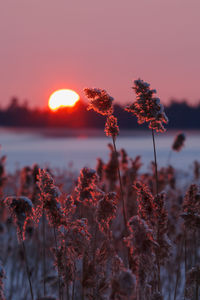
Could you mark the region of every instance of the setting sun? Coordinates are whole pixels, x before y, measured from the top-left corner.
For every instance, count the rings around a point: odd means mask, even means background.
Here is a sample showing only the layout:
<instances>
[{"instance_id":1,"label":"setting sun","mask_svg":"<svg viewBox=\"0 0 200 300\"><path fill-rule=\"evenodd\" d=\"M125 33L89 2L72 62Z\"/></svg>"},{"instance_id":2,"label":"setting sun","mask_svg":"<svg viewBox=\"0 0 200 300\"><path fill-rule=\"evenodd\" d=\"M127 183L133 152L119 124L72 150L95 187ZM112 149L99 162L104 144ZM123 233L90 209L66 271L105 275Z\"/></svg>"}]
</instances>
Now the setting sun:
<instances>
[{"instance_id":1,"label":"setting sun","mask_svg":"<svg viewBox=\"0 0 200 300\"><path fill-rule=\"evenodd\" d=\"M52 94L49 99L48 105L51 110L56 110L60 108L61 107L73 107L80 98L78 94L74 91L69 89L60 89L62 90L58 90L53 93Z\"/></svg>"}]
</instances>

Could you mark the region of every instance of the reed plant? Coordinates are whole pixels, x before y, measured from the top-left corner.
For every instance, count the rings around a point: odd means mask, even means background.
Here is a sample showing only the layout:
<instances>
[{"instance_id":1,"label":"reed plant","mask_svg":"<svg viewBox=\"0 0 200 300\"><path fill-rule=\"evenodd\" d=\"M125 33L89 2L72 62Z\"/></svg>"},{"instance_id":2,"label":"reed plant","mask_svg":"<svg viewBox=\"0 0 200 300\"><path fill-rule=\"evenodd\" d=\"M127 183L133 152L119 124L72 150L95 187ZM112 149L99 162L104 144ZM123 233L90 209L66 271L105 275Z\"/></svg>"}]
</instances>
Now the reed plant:
<instances>
[{"instance_id":1,"label":"reed plant","mask_svg":"<svg viewBox=\"0 0 200 300\"><path fill-rule=\"evenodd\" d=\"M136 115L139 123L147 122L152 134L154 156L153 173L151 168L144 172L141 171L142 160L140 156L133 158L128 155L125 149L117 149L116 143L119 130L113 107L113 99L105 90L95 89L84 89L90 101L89 107L105 117L105 132L113 142L109 144L110 156L107 162L98 159L96 169L82 168L77 176L66 177L66 172L58 176L54 169L41 169L38 165L22 168L16 175L5 175L5 158L0 161L1 172L0 177L1 186L0 217L0 258L2 262L0 266L0 299L15 300L21 299L32 300L88 300L92 299L105 300L147 300L184 299L198 300L200 295L199 286L199 256L200 218L199 161L195 162L193 171L183 184L177 175L179 171L168 165L158 169L155 139L155 133L164 131L164 125L167 121L163 107L148 83L139 79L133 82L137 100L126 109ZM183 143L179 140L172 146L179 150Z\"/></svg>"}]
</instances>

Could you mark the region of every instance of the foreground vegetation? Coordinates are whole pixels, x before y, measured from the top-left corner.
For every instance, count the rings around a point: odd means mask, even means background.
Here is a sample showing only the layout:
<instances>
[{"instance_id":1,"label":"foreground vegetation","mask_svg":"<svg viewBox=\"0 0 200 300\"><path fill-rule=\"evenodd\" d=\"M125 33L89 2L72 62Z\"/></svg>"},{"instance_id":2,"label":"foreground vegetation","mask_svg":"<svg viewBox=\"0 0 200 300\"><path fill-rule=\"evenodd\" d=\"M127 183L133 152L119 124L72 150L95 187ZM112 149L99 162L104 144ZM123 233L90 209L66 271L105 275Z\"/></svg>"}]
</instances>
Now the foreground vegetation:
<instances>
[{"instance_id":1,"label":"foreground vegetation","mask_svg":"<svg viewBox=\"0 0 200 300\"><path fill-rule=\"evenodd\" d=\"M1 215L0 256L6 277L1 269L1 276L4 287L5 299L31 299L22 244L20 240L20 229L24 234L27 260L33 292L35 299L48 295L57 299L59 295L59 276L60 278L60 299L136 299L137 293L142 293L138 299L162 299L161 293L164 299L182 299L184 294L190 299L199 299L194 296L198 293L199 277L199 200L200 196L197 184L200 178L200 164L195 162L193 171L190 175L191 183L183 184L182 179L183 175L170 166L158 170L159 186L159 191L165 191L165 197L162 193L157 197L152 196L154 185L154 164L151 165L151 170L144 174L140 173L141 161L140 157L133 159L129 158L124 150L119 151L119 156L129 228L127 233L124 227L117 172L117 161L113 148L110 144L110 158L105 165L99 158L96 171L85 168L81 171L77 181L72 179L72 174L67 172L63 174L57 174L52 171L39 171L38 166L26 167L15 174L6 176L3 165L1 165L1 195L2 199L9 195L17 195L5 203L1 203ZM25 207L18 209L15 200L26 202L26 197L31 198L30 210L27 214L26 225L23 229L26 211ZM160 295L158 291L158 265L156 261L156 254L159 250L160 268ZM56 232L57 248L55 243L54 228ZM15 223L18 229L18 238L17 240ZM39 174L40 181L35 180ZM3 295L3 284L0 291ZM44 204L40 204L43 198ZM40 215L44 212L44 218Z\"/></svg>"},{"instance_id":2,"label":"foreground vegetation","mask_svg":"<svg viewBox=\"0 0 200 300\"><path fill-rule=\"evenodd\" d=\"M1 246L0 255L2 263L0 270L0 299L16 300L23 299L55 300L96 299L124 300L199 299L200 272L199 257L200 197L199 183L200 175L200 163L195 160L193 168L186 175L170 166L170 153L167 166L160 168L157 161L155 135L156 131L165 132L164 126L168 120L160 101L155 95L156 91L150 89L150 85L139 79L133 83L137 98L126 110L137 116L139 123L147 122L152 134L154 160L150 165L149 172L143 173L140 170L142 164L141 157L129 158L125 149L117 150L117 137L119 130L112 105L113 99L105 90L95 89L84 89L91 102L89 107L102 115L106 116L105 132L111 139L109 160L105 163L99 157L95 171L84 167L78 176L67 172L62 173L40 168L36 165L24 168L13 175L6 175L5 164L5 157L1 158L0 175L1 211L0 238ZM180 151L183 146L185 138L184 134L178 134L172 146L172 151Z\"/></svg>"}]
</instances>

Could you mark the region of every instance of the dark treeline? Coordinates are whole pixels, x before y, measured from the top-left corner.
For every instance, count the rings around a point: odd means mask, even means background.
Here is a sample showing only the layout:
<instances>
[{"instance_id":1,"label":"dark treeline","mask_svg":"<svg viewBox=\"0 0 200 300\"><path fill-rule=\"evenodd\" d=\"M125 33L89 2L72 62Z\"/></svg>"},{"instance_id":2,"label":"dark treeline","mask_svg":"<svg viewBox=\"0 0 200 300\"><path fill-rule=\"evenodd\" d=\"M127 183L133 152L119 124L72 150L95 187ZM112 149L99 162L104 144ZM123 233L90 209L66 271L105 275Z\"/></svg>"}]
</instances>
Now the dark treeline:
<instances>
[{"instance_id":1,"label":"dark treeline","mask_svg":"<svg viewBox=\"0 0 200 300\"><path fill-rule=\"evenodd\" d=\"M87 111L87 104L81 101L78 102L74 108L62 108L55 112L53 112L48 109L33 109L29 108L28 103L20 104L17 98L13 98L8 106L4 109L0 109L0 126L21 127L55 127L76 128L103 128L105 121L103 117L92 111ZM167 115L169 119L169 122L166 128L187 129L200 129L200 104L196 106L190 106L186 101L178 102L174 99L165 109ZM118 119L118 122L121 129L130 129L139 128L137 129L145 128L145 126L138 126L136 118L129 113L125 111L121 105L115 105L115 115Z\"/></svg>"}]
</instances>

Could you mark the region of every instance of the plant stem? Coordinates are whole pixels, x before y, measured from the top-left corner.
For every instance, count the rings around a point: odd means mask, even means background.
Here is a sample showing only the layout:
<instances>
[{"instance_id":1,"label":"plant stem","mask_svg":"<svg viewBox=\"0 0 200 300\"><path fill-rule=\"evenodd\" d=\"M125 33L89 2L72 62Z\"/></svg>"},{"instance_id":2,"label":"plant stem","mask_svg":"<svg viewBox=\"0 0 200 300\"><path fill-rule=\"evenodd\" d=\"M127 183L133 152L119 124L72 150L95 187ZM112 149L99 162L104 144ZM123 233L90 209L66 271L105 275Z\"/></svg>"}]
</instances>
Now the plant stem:
<instances>
[{"instance_id":1,"label":"plant stem","mask_svg":"<svg viewBox=\"0 0 200 300\"><path fill-rule=\"evenodd\" d=\"M196 295L195 296L195 300L198 300L199 299L198 294L199 296L199 288L198 277L196 280L196 287L195 291Z\"/></svg>"},{"instance_id":2,"label":"plant stem","mask_svg":"<svg viewBox=\"0 0 200 300\"><path fill-rule=\"evenodd\" d=\"M75 290L75 279L74 277L72 288L72 300L74 300Z\"/></svg>"},{"instance_id":3,"label":"plant stem","mask_svg":"<svg viewBox=\"0 0 200 300\"><path fill-rule=\"evenodd\" d=\"M158 291L161 292L161 288L160 273L160 263L159 258L157 253L156 257L157 256L156 260L157 260L158 274Z\"/></svg>"},{"instance_id":4,"label":"plant stem","mask_svg":"<svg viewBox=\"0 0 200 300\"><path fill-rule=\"evenodd\" d=\"M20 237L22 245L24 255L26 268L27 277L28 277L30 291L31 295L31 299L34 300L33 293L32 285L31 281L29 268L28 264L28 260L27 258L25 246L22 233L22 230L20 230Z\"/></svg>"},{"instance_id":5,"label":"plant stem","mask_svg":"<svg viewBox=\"0 0 200 300\"><path fill-rule=\"evenodd\" d=\"M197 263L197 259L198 249L197 244L196 233L196 229L194 229L193 236L194 250L194 265L198 264Z\"/></svg>"},{"instance_id":6,"label":"plant stem","mask_svg":"<svg viewBox=\"0 0 200 300\"><path fill-rule=\"evenodd\" d=\"M155 140L154 131L152 128L152 133L153 145L154 155L155 169L155 174L156 188L156 194L158 194L158 178L157 163L157 158L156 151Z\"/></svg>"},{"instance_id":7,"label":"plant stem","mask_svg":"<svg viewBox=\"0 0 200 300\"><path fill-rule=\"evenodd\" d=\"M45 224L45 214L43 209L42 224L43 240L43 286L44 298L46 295L46 239Z\"/></svg>"},{"instance_id":8,"label":"plant stem","mask_svg":"<svg viewBox=\"0 0 200 300\"><path fill-rule=\"evenodd\" d=\"M161 289L160 274L160 265L159 254L157 250L156 252L156 260L158 271L157 278L158 282L157 280L158 284L158 290L160 293ZM157 240L158 240L160 233L159 229L158 227L157 234Z\"/></svg>"},{"instance_id":9,"label":"plant stem","mask_svg":"<svg viewBox=\"0 0 200 300\"><path fill-rule=\"evenodd\" d=\"M127 222L126 206L125 205L124 195L122 185L122 181L119 167L119 163L116 147L115 139L116 138L112 137L113 144L115 153L116 154L117 162L117 167L118 175L120 186L120 192L122 201L123 209L123 213L124 223L126 231L126 233L128 233Z\"/></svg>"},{"instance_id":10,"label":"plant stem","mask_svg":"<svg viewBox=\"0 0 200 300\"><path fill-rule=\"evenodd\" d=\"M81 298L83 300L84 300L84 288L83 284L84 274L84 260L85 258L83 254L82 263L82 281L81 279L82 283L81 281L82 285Z\"/></svg>"},{"instance_id":11,"label":"plant stem","mask_svg":"<svg viewBox=\"0 0 200 300\"><path fill-rule=\"evenodd\" d=\"M118 155L116 147L115 138L116 137L112 136L112 139L115 153L117 161L117 169L118 175L120 186L120 192L122 201L123 209L123 215L125 231L125 235L128 235L128 230L127 219L126 208L124 196L122 184L122 181L120 171L119 164ZM130 256L130 252L127 248L127 257L128 261L127 263L130 268L130 260L131 260Z\"/></svg>"},{"instance_id":12,"label":"plant stem","mask_svg":"<svg viewBox=\"0 0 200 300\"><path fill-rule=\"evenodd\" d=\"M187 266L187 239L186 230L185 228L184 237L184 253L185 267L185 280L186 280Z\"/></svg>"},{"instance_id":13,"label":"plant stem","mask_svg":"<svg viewBox=\"0 0 200 300\"><path fill-rule=\"evenodd\" d=\"M95 224L94 232L93 247L92 251L93 263L93 267L95 271L96 265L96 255L97 241L98 225L96 221ZM96 289L96 287L94 287L93 290L93 299L95 299Z\"/></svg>"},{"instance_id":14,"label":"plant stem","mask_svg":"<svg viewBox=\"0 0 200 300\"><path fill-rule=\"evenodd\" d=\"M158 177L157 158L156 149L155 140L154 129L152 129L152 133L153 147L154 155L155 171L155 175L156 191L156 195L158 195ZM158 289L159 293L161 291L160 274L160 262L159 257L157 252L156 254L156 258L158 270ZM157 238L159 237L159 229L158 227Z\"/></svg>"},{"instance_id":15,"label":"plant stem","mask_svg":"<svg viewBox=\"0 0 200 300\"><path fill-rule=\"evenodd\" d=\"M70 300L69 289L69 284L68 282L66 289L67 287L67 300Z\"/></svg>"},{"instance_id":16,"label":"plant stem","mask_svg":"<svg viewBox=\"0 0 200 300\"><path fill-rule=\"evenodd\" d=\"M58 277L59 291L59 300L62 300L62 296L61 285L61 281L59 272L59 268L58 270ZM53 227L54 235L56 250L57 255L58 253L58 245L57 241L56 230L55 226Z\"/></svg>"},{"instance_id":17,"label":"plant stem","mask_svg":"<svg viewBox=\"0 0 200 300\"><path fill-rule=\"evenodd\" d=\"M184 238L182 238L182 240L180 244L179 249L178 249L176 258L178 259L178 266L176 274L176 280L174 294L174 300L176 300L177 291L178 287L178 285L180 277L181 270L180 269L182 254L183 250L183 246Z\"/></svg>"}]
</instances>

